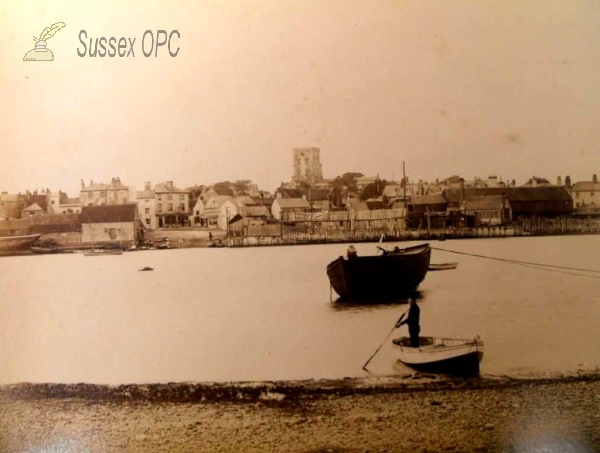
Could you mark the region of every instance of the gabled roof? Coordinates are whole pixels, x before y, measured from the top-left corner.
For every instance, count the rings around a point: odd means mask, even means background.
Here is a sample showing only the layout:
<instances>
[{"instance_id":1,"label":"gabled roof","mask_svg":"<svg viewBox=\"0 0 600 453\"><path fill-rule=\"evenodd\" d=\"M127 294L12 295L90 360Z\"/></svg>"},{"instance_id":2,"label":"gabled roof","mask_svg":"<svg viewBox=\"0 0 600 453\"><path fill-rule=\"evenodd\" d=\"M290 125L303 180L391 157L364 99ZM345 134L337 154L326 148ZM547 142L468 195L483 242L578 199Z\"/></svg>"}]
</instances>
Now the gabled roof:
<instances>
[{"instance_id":1,"label":"gabled roof","mask_svg":"<svg viewBox=\"0 0 600 453\"><path fill-rule=\"evenodd\" d=\"M33 204L24 209L23 208L23 212L41 212L45 211L36 203L33 203Z\"/></svg>"},{"instance_id":2,"label":"gabled roof","mask_svg":"<svg viewBox=\"0 0 600 453\"><path fill-rule=\"evenodd\" d=\"M161 183L157 184L156 185L154 190L155 194L162 193L188 193L189 191L181 189L177 187L166 182Z\"/></svg>"},{"instance_id":3,"label":"gabled roof","mask_svg":"<svg viewBox=\"0 0 600 453\"><path fill-rule=\"evenodd\" d=\"M441 194L421 195L416 195L411 197L408 204L417 205L425 205L442 204L446 204L447 202L443 195Z\"/></svg>"},{"instance_id":4,"label":"gabled roof","mask_svg":"<svg viewBox=\"0 0 600 453\"><path fill-rule=\"evenodd\" d=\"M247 217L264 217L262 216L270 217L270 213L267 207L265 206L252 206L247 208Z\"/></svg>"},{"instance_id":5,"label":"gabled roof","mask_svg":"<svg viewBox=\"0 0 600 453\"><path fill-rule=\"evenodd\" d=\"M240 206L244 205L247 206L253 206L257 204L252 197L244 195L237 197L237 201Z\"/></svg>"},{"instance_id":6,"label":"gabled roof","mask_svg":"<svg viewBox=\"0 0 600 453\"><path fill-rule=\"evenodd\" d=\"M91 206L82 206L81 218L82 224L91 223L109 223L132 222L136 219L137 205L135 204L127 204L123 205Z\"/></svg>"},{"instance_id":7,"label":"gabled roof","mask_svg":"<svg viewBox=\"0 0 600 453\"><path fill-rule=\"evenodd\" d=\"M571 189L571 190L575 192L588 191L600 191L600 183L595 183L592 181L581 181L583 182L578 182L573 185Z\"/></svg>"},{"instance_id":8,"label":"gabled roof","mask_svg":"<svg viewBox=\"0 0 600 453\"><path fill-rule=\"evenodd\" d=\"M347 208L356 211L365 211L369 210L367 203L362 201L358 199L349 199L346 204Z\"/></svg>"},{"instance_id":9,"label":"gabled roof","mask_svg":"<svg viewBox=\"0 0 600 453\"><path fill-rule=\"evenodd\" d=\"M237 202L236 201L235 197L227 195L214 195L212 196L206 200L205 206L213 200L216 202L219 207L223 205L226 201L230 201L235 204Z\"/></svg>"},{"instance_id":10,"label":"gabled roof","mask_svg":"<svg viewBox=\"0 0 600 453\"><path fill-rule=\"evenodd\" d=\"M278 198L273 202L278 204L282 209L307 208L311 208L309 204L305 199L301 198Z\"/></svg>"}]
</instances>

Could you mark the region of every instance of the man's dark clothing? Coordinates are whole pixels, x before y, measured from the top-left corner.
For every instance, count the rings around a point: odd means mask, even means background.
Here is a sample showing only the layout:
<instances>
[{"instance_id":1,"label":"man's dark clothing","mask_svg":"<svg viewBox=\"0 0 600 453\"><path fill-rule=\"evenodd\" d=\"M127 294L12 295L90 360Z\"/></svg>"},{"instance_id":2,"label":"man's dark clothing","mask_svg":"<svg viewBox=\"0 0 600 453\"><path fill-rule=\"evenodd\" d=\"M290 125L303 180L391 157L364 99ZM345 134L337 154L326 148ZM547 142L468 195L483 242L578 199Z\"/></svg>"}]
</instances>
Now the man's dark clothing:
<instances>
[{"instance_id":1,"label":"man's dark clothing","mask_svg":"<svg viewBox=\"0 0 600 453\"><path fill-rule=\"evenodd\" d=\"M408 325L409 332L411 343L411 347L419 347L420 319L420 309L415 301L410 307L407 320L402 323Z\"/></svg>"}]
</instances>

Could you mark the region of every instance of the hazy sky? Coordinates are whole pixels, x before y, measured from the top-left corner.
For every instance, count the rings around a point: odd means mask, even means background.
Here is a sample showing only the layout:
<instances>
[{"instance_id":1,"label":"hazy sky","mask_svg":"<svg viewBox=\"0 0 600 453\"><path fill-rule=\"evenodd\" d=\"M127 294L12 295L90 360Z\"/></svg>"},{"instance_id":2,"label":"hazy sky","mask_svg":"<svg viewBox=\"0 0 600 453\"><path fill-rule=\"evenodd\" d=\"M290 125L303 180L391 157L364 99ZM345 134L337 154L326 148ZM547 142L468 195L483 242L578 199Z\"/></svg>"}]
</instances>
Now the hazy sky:
<instances>
[{"instance_id":1,"label":"hazy sky","mask_svg":"<svg viewBox=\"0 0 600 453\"><path fill-rule=\"evenodd\" d=\"M405 161L410 179L434 179L456 174L469 178L493 174L522 183L534 174L555 181L558 174L585 181L600 170L600 1L553 0L431 0L421 1L335 0L107 1L0 1L0 189L14 192L37 188L61 189L76 197L80 180L108 183L113 175L141 190L144 182L174 181L177 186L213 183L222 180L251 179L270 191L292 175L292 147L320 146L325 178L351 171L398 179ZM86 30L88 38L136 38L133 58L78 57L80 30ZM157 57L144 58L140 42L146 30L179 30L180 39L173 38L171 49L181 48L175 59L162 46ZM57 21L67 25L47 42L55 57L54 62L23 62L24 54L35 46L32 38Z\"/></svg>"}]
</instances>

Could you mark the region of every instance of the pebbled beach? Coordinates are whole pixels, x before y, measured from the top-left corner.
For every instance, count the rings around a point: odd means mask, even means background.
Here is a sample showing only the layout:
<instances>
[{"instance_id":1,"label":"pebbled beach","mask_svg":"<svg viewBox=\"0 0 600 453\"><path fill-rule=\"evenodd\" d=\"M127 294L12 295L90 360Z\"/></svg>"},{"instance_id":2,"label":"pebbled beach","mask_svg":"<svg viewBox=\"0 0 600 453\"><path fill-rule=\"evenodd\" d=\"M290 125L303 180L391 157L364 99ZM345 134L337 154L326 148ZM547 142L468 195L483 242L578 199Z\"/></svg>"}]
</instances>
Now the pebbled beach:
<instances>
[{"instance_id":1,"label":"pebbled beach","mask_svg":"<svg viewBox=\"0 0 600 453\"><path fill-rule=\"evenodd\" d=\"M0 386L0 452L360 452L600 452L600 376L596 371L568 376L520 378L499 377L456 380L427 375L314 381L213 384L209 383L103 386L80 384L21 384Z\"/></svg>"}]
</instances>

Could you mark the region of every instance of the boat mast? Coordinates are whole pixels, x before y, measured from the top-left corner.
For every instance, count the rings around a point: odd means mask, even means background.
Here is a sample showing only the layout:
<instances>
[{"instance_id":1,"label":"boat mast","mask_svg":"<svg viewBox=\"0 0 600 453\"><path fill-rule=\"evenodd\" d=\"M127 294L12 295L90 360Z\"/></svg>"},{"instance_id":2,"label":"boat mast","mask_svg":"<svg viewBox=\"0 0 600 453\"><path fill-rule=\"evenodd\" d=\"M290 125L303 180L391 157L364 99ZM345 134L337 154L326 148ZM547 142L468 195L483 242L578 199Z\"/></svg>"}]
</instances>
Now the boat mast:
<instances>
[{"instance_id":1,"label":"boat mast","mask_svg":"<svg viewBox=\"0 0 600 453\"><path fill-rule=\"evenodd\" d=\"M402 180L403 184L403 198L405 223L404 228L406 231L407 227L406 221L407 213L407 209L406 192L406 184L405 167L405 163L403 160L403 176Z\"/></svg>"}]
</instances>

